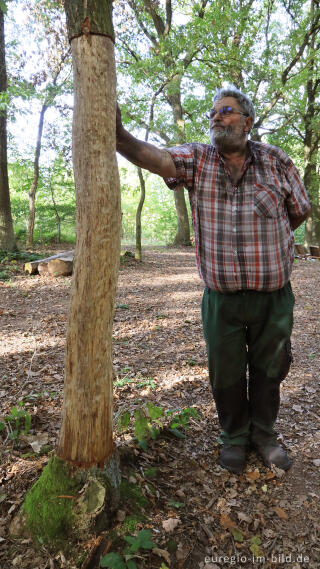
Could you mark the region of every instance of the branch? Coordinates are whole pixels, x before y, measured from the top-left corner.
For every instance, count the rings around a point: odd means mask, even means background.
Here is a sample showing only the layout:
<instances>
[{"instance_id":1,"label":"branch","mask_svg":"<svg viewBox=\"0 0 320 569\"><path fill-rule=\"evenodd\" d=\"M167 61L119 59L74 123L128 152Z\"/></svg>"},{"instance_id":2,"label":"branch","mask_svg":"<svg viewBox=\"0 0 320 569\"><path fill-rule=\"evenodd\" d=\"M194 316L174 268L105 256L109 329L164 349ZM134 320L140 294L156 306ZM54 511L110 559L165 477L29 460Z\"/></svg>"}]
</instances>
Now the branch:
<instances>
[{"instance_id":1,"label":"branch","mask_svg":"<svg viewBox=\"0 0 320 569\"><path fill-rule=\"evenodd\" d=\"M141 58L133 51L124 39L120 37L120 41L124 46L125 50L134 58L136 62L140 61Z\"/></svg>"},{"instance_id":2,"label":"branch","mask_svg":"<svg viewBox=\"0 0 320 569\"><path fill-rule=\"evenodd\" d=\"M166 36L170 33L172 21L172 4L171 0L166 0L166 22L164 32L164 36Z\"/></svg>"},{"instance_id":3,"label":"branch","mask_svg":"<svg viewBox=\"0 0 320 569\"><path fill-rule=\"evenodd\" d=\"M205 12L206 7L208 2L208 0L202 0L200 6L200 10L199 8L198 14L199 18L203 19Z\"/></svg>"},{"instance_id":4,"label":"branch","mask_svg":"<svg viewBox=\"0 0 320 569\"><path fill-rule=\"evenodd\" d=\"M159 38L163 37L165 29L165 25L162 19L159 14L158 14L154 8L154 4L153 4L152 0L143 0L143 2L152 19Z\"/></svg>"},{"instance_id":5,"label":"branch","mask_svg":"<svg viewBox=\"0 0 320 569\"><path fill-rule=\"evenodd\" d=\"M310 29L306 33L303 41L295 56L287 67L283 72L281 78L283 86L287 82L289 73L299 60L303 54L304 50L308 43L311 36L316 33L319 29L320 10L315 17L312 25Z\"/></svg>"},{"instance_id":6,"label":"branch","mask_svg":"<svg viewBox=\"0 0 320 569\"><path fill-rule=\"evenodd\" d=\"M158 44L156 36L148 31L148 30L141 19L136 5L134 1L135 0L128 0L128 3L130 7L133 11L135 15L137 23L138 23L141 29L147 38L152 42L154 46L158 46Z\"/></svg>"}]
</instances>

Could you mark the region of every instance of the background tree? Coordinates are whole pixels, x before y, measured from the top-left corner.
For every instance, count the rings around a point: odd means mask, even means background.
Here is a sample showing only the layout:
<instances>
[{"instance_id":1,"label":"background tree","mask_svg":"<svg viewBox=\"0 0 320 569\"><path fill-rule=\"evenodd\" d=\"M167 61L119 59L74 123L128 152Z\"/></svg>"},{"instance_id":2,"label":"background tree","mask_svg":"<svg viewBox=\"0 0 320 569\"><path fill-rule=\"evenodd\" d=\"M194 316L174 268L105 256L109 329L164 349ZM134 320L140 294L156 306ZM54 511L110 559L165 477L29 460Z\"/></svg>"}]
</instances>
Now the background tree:
<instances>
[{"instance_id":1,"label":"background tree","mask_svg":"<svg viewBox=\"0 0 320 569\"><path fill-rule=\"evenodd\" d=\"M69 44L63 19L61 7L55 2L47 4L42 0L30 6L30 11L39 25L33 35L39 47L39 55L42 55L41 60L41 66L36 73L33 73L32 80L36 95L41 104L39 118L33 166L33 177L29 193L29 215L27 237L27 246L31 247L33 244L33 238L35 222L35 201L39 178L39 166L45 116L49 108L53 106L57 95L66 94L71 87L69 79L69 71L70 63L69 59L70 51ZM44 52L41 44L45 40L46 49Z\"/></svg>"},{"instance_id":2,"label":"background tree","mask_svg":"<svg viewBox=\"0 0 320 569\"><path fill-rule=\"evenodd\" d=\"M5 52L4 17L5 4L1 1L0 6L0 94L1 98L0 117L0 249L11 251L15 248L15 241L11 211L10 196L8 176L7 147L7 99L6 95L7 91L7 78Z\"/></svg>"},{"instance_id":3,"label":"background tree","mask_svg":"<svg viewBox=\"0 0 320 569\"><path fill-rule=\"evenodd\" d=\"M207 1L174 3L170 0L165 3L158 3L151 0L131 0L125 4L117 4L119 70L126 74L126 82L123 88L119 80L121 99L128 102L124 118L141 127L147 124L146 111L148 99L153 101L154 115L150 125L150 134L156 142L160 141L171 146L193 140L203 140L207 125L204 116L211 104L213 92L223 79L238 83L246 72L248 58L261 24L261 14L266 9L254 7L254 0L227 2L219 1L212 3ZM188 244L190 240L189 222L183 189L174 192L177 215L177 231L174 244Z\"/></svg>"}]
</instances>

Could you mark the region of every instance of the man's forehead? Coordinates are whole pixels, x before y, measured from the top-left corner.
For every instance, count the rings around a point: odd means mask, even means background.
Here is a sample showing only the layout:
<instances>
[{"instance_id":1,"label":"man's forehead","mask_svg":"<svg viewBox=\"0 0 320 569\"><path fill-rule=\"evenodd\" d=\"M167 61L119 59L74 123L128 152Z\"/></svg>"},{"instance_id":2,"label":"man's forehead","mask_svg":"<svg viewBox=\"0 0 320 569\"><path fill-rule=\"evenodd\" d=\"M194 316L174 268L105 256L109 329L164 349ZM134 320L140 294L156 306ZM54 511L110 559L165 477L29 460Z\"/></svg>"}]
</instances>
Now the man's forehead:
<instances>
[{"instance_id":1,"label":"man's forehead","mask_svg":"<svg viewBox=\"0 0 320 569\"><path fill-rule=\"evenodd\" d=\"M240 105L238 105L238 101L233 97L225 97L215 101L214 106L215 109L219 109L223 107L224 106L231 106L236 108Z\"/></svg>"}]
</instances>

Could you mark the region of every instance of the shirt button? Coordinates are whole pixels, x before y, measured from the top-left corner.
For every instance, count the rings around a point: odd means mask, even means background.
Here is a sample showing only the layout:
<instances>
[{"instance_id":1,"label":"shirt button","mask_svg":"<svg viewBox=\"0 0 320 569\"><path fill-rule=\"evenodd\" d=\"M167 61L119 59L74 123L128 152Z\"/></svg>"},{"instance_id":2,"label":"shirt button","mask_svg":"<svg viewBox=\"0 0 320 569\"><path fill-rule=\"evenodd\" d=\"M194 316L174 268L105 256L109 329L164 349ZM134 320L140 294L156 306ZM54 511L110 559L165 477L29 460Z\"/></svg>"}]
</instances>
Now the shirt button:
<instances>
[{"instance_id":1,"label":"shirt button","mask_svg":"<svg viewBox=\"0 0 320 569\"><path fill-rule=\"evenodd\" d=\"M233 232L236 232L236 227L233 227Z\"/></svg>"},{"instance_id":2,"label":"shirt button","mask_svg":"<svg viewBox=\"0 0 320 569\"><path fill-rule=\"evenodd\" d=\"M237 254L237 250L235 249L234 248L233 252L236 256Z\"/></svg>"}]
</instances>

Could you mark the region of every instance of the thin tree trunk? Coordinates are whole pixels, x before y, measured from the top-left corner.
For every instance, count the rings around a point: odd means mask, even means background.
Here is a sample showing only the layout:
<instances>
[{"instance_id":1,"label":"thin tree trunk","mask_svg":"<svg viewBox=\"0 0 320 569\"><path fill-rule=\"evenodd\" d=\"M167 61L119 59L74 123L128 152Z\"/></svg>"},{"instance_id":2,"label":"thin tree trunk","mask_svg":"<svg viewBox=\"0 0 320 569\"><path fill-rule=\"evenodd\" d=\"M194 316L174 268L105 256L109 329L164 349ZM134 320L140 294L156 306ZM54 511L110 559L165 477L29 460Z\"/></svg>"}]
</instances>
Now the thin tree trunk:
<instances>
[{"instance_id":1,"label":"thin tree trunk","mask_svg":"<svg viewBox=\"0 0 320 569\"><path fill-rule=\"evenodd\" d=\"M48 108L47 104L43 104L40 113L35 154L34 163L34 172L32 184L29 193L29 215L27 237L27 246L32 248L33 243L35 220L35 201L36 191L38 186L39 176L39 164L41 149L42 138L44 121L44 117L45 113Z\"/></svg>"},{"instance_id":2,"label":"thin tree trunk","mask_svg":"<svg viewBox=\"0 0 320 569\"><path fill-rule=\"evenodd\" d=\"M58 243L62 242L61 241L61 219L55 199L53 186L50 178L49 182L52 200L55 213L57 219L58 237Z\"/></svg>"},{"instance_id":3,"label":"thin tree trunk","mask_svg":"<svg viewBox=\"0 0 320 569\"><path fill-rule=\"evenodd\" d=\"M173 245L191 245L190 236L190 225L187 207L186 205L184 188L180 188L174 191L174 198L177 216L177 230ZM183 115L181 100L181 78L177 75L168 86L166 93L168 101L171 107L176 128L177 138L178 143L181 144L185 143L185 133Z\"/></svg>"},{"instance_id":4,"label":"thin tree trunk","mask_svg":"<svg viewBox=\"0 0 320 569\"><path fill-rule=\"evenodd\" d=\"M106 464L114 451L112 431L113 407L112 326L116 284L120 254L121 213L120 204L120 189L115 148L115 133L116 85L113 41L103 35L84 35L71 40L74 72L75 103L73 125L73 153L77 208L77 239L67 338L65 383L63 417L57 450L57 456L71 463L86 466Z\"/></svg>"},{"instance_id":5,"label":"thin tree trunk","mask_svg":"<svg viewBox=\"0 0 320 569\"><path fill-rule=\"evenodd\" d=\"M11 211L9 185L8 179L7 156L7 115L6 110L1 110L0 115L0 249L7 250L15 250L15 241ZM2 10L0 10L0 93L6 92L7 86L7 80L5 56L4 16Z\"/></svg>"},{"instance_id":6,"label":"thin tree trunk","mask_svg":"<svg viewBox=\"0 0 320 569\"><path fill-rule=\"evenodd\" d=\"M141 215L145 199L145 181L142 173L142 169L139 167L137 168L140 184L140 188L141 192L140 194L140 198L136 214L136 240L135 259L141 262L142 258L142 241L141 237L142 233L141 224Z\"/></svg>"}]
</instances>

